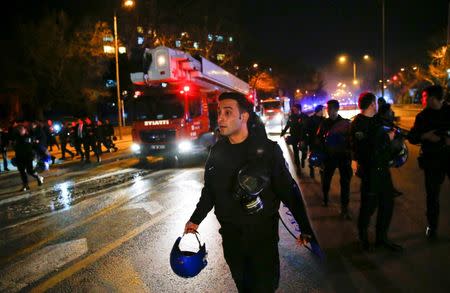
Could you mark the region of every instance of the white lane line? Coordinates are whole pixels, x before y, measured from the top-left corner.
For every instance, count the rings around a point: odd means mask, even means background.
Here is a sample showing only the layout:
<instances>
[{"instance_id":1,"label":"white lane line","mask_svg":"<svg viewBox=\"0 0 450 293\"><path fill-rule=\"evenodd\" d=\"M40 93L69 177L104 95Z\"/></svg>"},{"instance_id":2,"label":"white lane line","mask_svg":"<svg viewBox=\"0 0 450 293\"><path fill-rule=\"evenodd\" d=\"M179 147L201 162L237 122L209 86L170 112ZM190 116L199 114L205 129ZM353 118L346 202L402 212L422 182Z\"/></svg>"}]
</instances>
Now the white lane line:
<instances>
[{"instance_id":1,"label":"white lane line","mask_svg":"<svg viewBox=\"0 0 450 293\"><path fill-rule=\"evenodd\" d=\"M125 206L124 209L143 209L151 215L153 215L161 211L164 208L156 201L151 201L149 202L144 202L132 204Z\"/></svg>"},{"instance_id":2,"label":"white lane line","mask_svg":"<svg viewBox=\"0 0 450 293\"><path fill-rule=\"evenodd\" d=\"M41 249L28 256L24 259L6 268L0 272L0 291L5 292L15 292L20 290L32 283L40 279L49 273L54 271L72 261L87 253L88 247L86 238L84 238L62 243L48 246Z\"/></svg>"}]
</instances>

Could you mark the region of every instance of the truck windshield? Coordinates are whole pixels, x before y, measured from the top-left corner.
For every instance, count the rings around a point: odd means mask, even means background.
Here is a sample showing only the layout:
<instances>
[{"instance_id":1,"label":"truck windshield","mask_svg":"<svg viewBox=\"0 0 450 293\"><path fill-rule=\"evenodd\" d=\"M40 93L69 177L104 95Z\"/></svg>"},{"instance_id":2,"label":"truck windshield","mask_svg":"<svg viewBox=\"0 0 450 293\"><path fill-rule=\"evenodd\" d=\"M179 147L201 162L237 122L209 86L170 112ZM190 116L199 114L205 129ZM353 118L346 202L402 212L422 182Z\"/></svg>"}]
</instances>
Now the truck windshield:
<instances>
[{"instance_id":1,"label":"truck windshield","mask_svg":"<svg viewBox=\"0 0 450 293\"><path fill-rule=\"evenodd\" d=\"M277 102L266 102L262 103L262 107L265 109L277 109L281 108L281 105L279 101L275 101Z\"/></svg>"},{"instance_id":2,"label":"truck windshield","mask_svg":"<svg viewBox=\"0 0 450 293\"><path fill-rule=\"evenodd\" d=\"M147 96L139 97L135 102L135 111L137 120L145 120L152 119L156 120L169 119L173 119L182 118L184 113L184 105L182 100L179 96L175 95L163 95L161 96Z\"/></svg>"}]
</instances>

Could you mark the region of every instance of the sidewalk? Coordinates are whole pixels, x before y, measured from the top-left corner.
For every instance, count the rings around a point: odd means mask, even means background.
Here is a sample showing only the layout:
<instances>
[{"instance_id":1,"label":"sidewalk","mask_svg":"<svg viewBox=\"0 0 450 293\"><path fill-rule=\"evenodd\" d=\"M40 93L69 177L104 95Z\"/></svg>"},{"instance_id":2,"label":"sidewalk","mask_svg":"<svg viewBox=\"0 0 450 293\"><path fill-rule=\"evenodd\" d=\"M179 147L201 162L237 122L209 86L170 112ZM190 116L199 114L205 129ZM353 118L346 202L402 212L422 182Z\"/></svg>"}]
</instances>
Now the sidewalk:
<instances>
[{"instance_id":1,"label":"sidewalk","mask_svg":"<svg viewBox=\"0 0 450 293\"><path fill-rule=\"evenodd\" d=\"M450 185L447 179L442 187L441 196L441 207L442 211L440 217L439 241L430 244L426 239L424 234L426 225L425 212L425 197L423 173L418 169L416 159L419 149L415 146L410 146L410 157L406 164L400 169L392 169L394 185L405 194L396 199L393 218L389 232L390 238L404 247L404 251L400 253L393 253L385 250L379 249L371 253L363 252L359 246L357 234L357 219L359 210L360 198L359 188L360 180L357 176L352 177L349 209L352 216L352 221L340 219L340 195L339 174L337 169L334 175L330 192L330 203L328 207L322 207L322 194L319 174L316 168L316 179L309 178L309 167L304 168L301 177L297 175L293 164L291 147L288 151L284 140L278 140L288 162L291 173L299 184L307 207L308 214L321 246L325 253L327 259L325 263L327 273L327 277L335 292L446 292L450 286L450 278L448 278L448 269L450 265L450 256L448 252L450 241L450 215L447 211L450 206ZM371 242L374 242L376 211L371 220L370 233Z\"/></svg>"},{"instance_id":2,"label":"sidewalk","mask_svg":"<svg viewBox=\"0 0 450 293\"><path fill-rule=\"evenodd\" d=\"M116 147L118 147L118 151L115 153L111 153L114 158L114 159L118 159L122 156L126 156L130 155L129 148L132 141L131 134L123 135L122 140L115 141ZM56 146L53 146L53 151L50 152L52 156L56 157L55 165L69 165L80 162L80 157L75 157L72 161L70 155L66 154L66 160L60 160L61 156L61 150L58 150ZM3 163L1 160L1 170L0 174L7 174L17 170L17 168L11 164L10 160L15 156L14 150L10 149L12 150L8 150L8 168L10 171L5 173L3 169ZM103 153L102 157L102 161L107 161L110 159L111 155L107 155L110 153ZM75 149L69 145L66 147L71 151L75 153ZM102 150L105 150L103 146L102 145ZM93 154L91 151L91 157ZM103 160L104 156L105 160Z\"/></svg>"}]
</instances>

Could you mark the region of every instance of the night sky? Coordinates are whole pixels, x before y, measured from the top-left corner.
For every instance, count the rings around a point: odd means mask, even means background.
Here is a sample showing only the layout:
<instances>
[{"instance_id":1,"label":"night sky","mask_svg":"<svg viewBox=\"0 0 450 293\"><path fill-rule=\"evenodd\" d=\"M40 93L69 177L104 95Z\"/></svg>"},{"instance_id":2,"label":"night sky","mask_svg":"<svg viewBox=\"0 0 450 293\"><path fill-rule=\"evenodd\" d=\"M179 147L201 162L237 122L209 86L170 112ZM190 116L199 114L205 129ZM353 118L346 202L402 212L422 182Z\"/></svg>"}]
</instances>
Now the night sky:
<instances>
[{"instance_id":1,"label":"night sky","mask_svg":"<svg viewBox=\"0 0 450 293\"><path fill-rule=\"evenodd\" d=\"M246 41L244 55L257 61L280 67L289 65L293 59L318 69L335 61L336 56L342 53L346 53L352 56L361 56L367 53L379 61L381 54L381 0L279 0L275 1L263 0L247 0L241 2L240 18L242 27L251 38ZM426 62L428 50L442 43L446 38L448 0L386 0L386 24L387 68L392 72L403 66ZM19 16L23 19L37 18L44 12L62 6L71 16L76 18L83 14L104 16L112 0L85 1L87 0L74 1L30 1L14 1L7 16L11 20Z\"/></svg>"}]
</instances>

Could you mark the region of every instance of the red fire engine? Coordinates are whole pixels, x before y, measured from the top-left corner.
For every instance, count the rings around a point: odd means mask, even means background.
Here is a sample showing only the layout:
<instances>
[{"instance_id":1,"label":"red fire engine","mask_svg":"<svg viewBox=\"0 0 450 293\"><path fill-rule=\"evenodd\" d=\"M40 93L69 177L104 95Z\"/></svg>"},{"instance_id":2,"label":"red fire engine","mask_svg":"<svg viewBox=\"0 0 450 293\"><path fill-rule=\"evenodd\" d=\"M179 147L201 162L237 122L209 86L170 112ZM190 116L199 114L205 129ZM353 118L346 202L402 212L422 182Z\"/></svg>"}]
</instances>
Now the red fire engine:
<instances>
[{"instance_id":1,"label":"red fire engine","mask_svg":"<svg viewBox=\"0 0 450 293\"><path fill-rule=\"evenodd\" d=\"M214 131L217 125L217 98L223 92L238 92L246 95L250 94L248 84L213 63L202 57L195 58L188 53L161 46L153 49L146 49L144 55L144 72L131 73L131 80L140 94L136 99L135 107L136 119L132 128L132 150L142 158L154 154L161 154L173 156L179 160L192 155L206 152L209 146L213 144L215 140Z\"/></svg>"}]
</instances>

